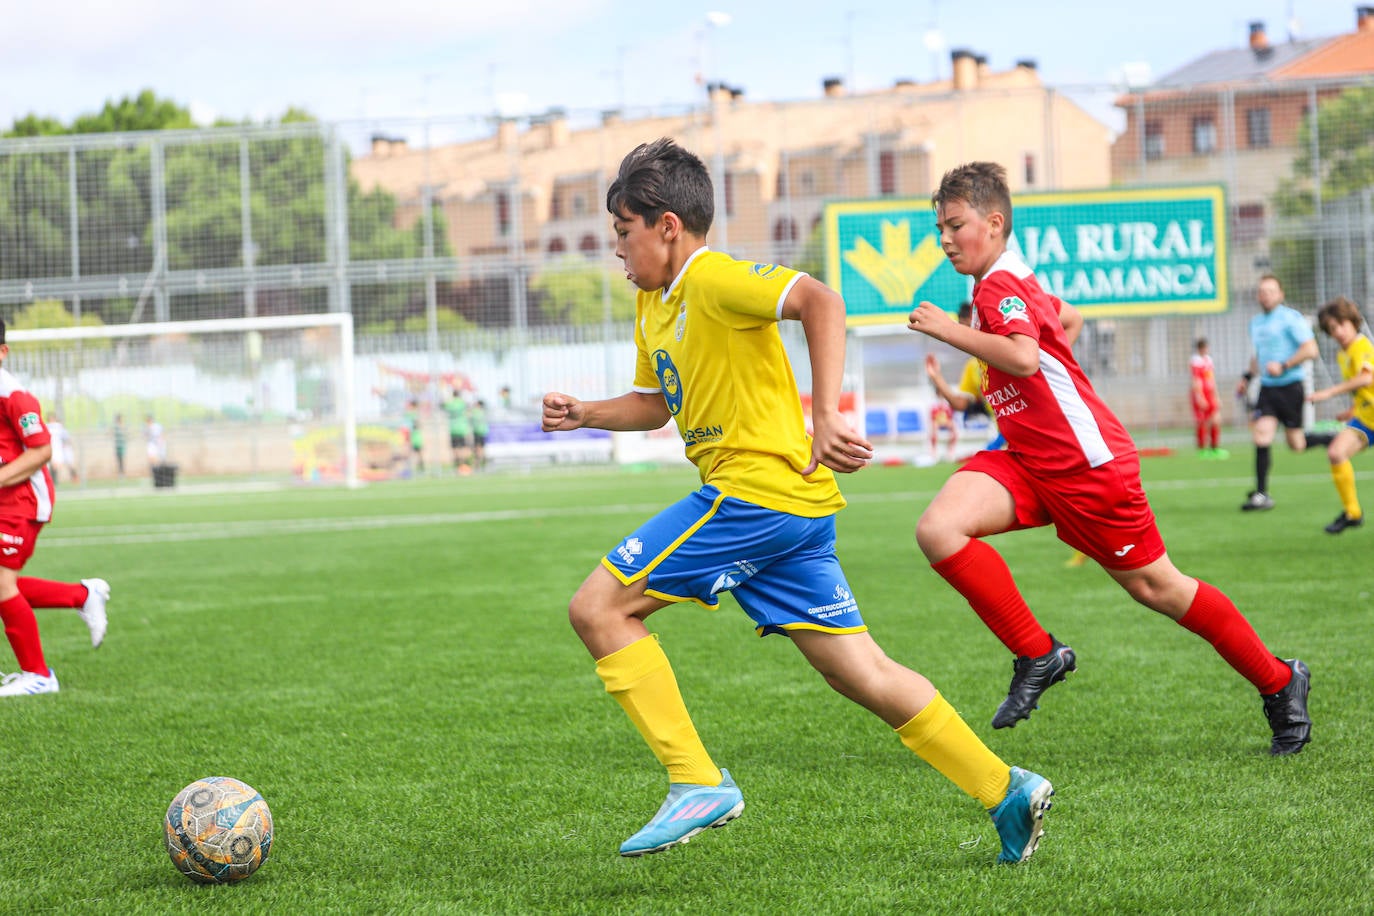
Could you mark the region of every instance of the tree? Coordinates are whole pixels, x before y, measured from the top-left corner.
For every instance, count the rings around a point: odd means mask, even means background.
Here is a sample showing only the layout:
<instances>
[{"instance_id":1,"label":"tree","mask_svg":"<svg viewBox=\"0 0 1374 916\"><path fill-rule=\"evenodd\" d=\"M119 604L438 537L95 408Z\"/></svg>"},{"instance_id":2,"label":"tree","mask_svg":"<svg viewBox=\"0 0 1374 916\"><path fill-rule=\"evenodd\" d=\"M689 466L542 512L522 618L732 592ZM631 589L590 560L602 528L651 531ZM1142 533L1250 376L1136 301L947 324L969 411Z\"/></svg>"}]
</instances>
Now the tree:
<instances>
[{"instance_id":1,"label":"tree","mask_svg":"<svg viewBox=\"0 0 1374 916\"><path fill-rule=\"evenodd\" d=\"M250 173L247 205L254 267L322 263L327 255L325 164L327 136L320 133L261 138L230 133L206 142L161 144L168 270L202 271L248 266L244 248L244 196L241 181L242 137L247 136ZM140 280L155 268L152 199L154 172L152 139L115 147L83 145L76 152L80 271L83 276L112 275ZM72 271L70 151L0 153L0 280L67 276ZM107 103L99 112L79 116L69 126L33 113L17 121L5 135L15 137L194 128L188 110L149 91ZM423 255L423 226L398 227L396 199L380 188L366 193L350 178L347 185L349 253L351 260L413 259ZM423 310L423 300L404 285L381 284L356 289L352 308L360 323L403 319ZM172 318L227 317L245 313L245 293L237 290L208 290L175 298ZM260 290L254 301L257 315L318 310L326 294L319 288L289 288ZM83 301L83 309L115 322L130 319L133 301L127 294L117 299ZM436 207L436 256L448 255L447 234ZM311 123L310 114L292 107L278 121L282 124Z\"/></svg>"},{"instance_id":2,"label":"tree","mask_svg":"<svg viewBox=\"0 0 1374 916\"><path fill-rule=\"evenodd\" d=\"M1318 262L1316 236L1324 227L1311 225L1316 214L1316 189L1319 185L1324 212L1374 187L1374 85L1349 88L1339 95L1319 101L1315 112L1308 112L1299 129L1297 141L1298 153L1294 160L1291 175L1282 179L1271 201L1285 233L1271 242L1271 265L1290 290L1317 290L1316 273L1323 267ZM1318 142L1318 157L1313 157L1312 142L1315 129Z\"/></svg>"},{"instance_id":3,"label":"tree","mask_svg":"<svg viewBox=\"0 0 1374 916\"><path fill-rule=\"evenodd\" d=\"M633 321L635 313L635 296L633 287L618 276L609 276L604 269L580 255L567 255L549 264L530 283L533 302L548 323L584 325L601 323L606 317L606 295L610 297L610 319L615 322Z\"/></svg>"},{"instance_id":4,"label":"tree","mask_svg":"<svg viewBox=\"0 0 1374 916\"><path fill-rule=\"evenodd\" d=\"M8 330L23 330L57 328L86 327L102 326L103 322L95 315L83 313L79 322L63 302L56 300L36 300L18 309L6 323ZM25 352L44 351L68 351L73 345L68 341L29 341L23 345ZM109 338L95 338L82 342L83 347L96 350L107 349L111 346Z\"/></svg>"}]
</instances>

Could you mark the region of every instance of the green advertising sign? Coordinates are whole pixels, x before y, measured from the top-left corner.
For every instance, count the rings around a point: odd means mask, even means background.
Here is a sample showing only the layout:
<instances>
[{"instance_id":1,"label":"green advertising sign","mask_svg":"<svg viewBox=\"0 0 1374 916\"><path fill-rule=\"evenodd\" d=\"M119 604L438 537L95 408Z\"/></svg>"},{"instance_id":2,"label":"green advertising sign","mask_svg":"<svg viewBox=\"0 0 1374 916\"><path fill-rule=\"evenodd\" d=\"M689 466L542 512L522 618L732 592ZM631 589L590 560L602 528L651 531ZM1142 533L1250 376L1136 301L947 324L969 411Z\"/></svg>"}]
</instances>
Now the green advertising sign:
<instances>
[{"instance_id":1,"label":"green advertising sign","mask_svg":"<svg viewBox=\"0 0 1374 916\"><path fill-rule=\"evenodd\" d=\"M1019 253L1036 274L1042 287L1092 317L1134 316L1225 311L1228 307L1225 202L1221 185L1025 194L1013 196L1013 235L1007 247ZM850 325L903 322L916 303L928 300L952 312L969 297L973 279L956 273L943 254L929 200L844 201L826 205L827 281L846 298Z\"/></svg>"}]
</instances>

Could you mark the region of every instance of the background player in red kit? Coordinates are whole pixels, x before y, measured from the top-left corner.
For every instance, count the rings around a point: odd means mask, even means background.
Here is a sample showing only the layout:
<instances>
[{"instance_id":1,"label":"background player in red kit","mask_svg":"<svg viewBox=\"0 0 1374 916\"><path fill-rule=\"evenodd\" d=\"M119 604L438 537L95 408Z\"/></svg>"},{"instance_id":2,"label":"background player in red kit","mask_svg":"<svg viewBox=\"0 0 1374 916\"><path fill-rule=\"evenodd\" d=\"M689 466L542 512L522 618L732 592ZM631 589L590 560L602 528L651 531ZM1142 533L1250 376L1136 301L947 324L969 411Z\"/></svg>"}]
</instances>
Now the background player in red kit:
<instances>
[{"instance_id":1,"label":"background player in red kit","mask_svg":"<svg viewBox=\"0 0 1374 916\"><path fill-rule=\"evenodd\" d=\"M1195 345L1195 352L1190 358L1190 400L1195 419L1197 445L1199 456L1205 459L1226 459L1230 454L1220 447L1220 405L1213 361L1209 353L1209 344L1205 338L1199 338Z\"/></svg>"},{"instance_id":2,"label":"background player in red kit","mask_svg":"<svg viewBox=\"0 0 1374 916\"><path fill-rule=\"evenodd\" d=\"M908 327L955 346L985 362L984 395L1008 444L1006 451L981 451L948 479L918 522L916 540L934 569L967 599L980 618L1016 656L1009 694L993 718L993 727L1008 727L1029 716L1044 691L1077 667L1074 652L1043 629L1023 599L1002 556L981 538L1005 531L1053 524L1060 539L1094 559L1136 600L1198 634L1261 693L1272 733L1271 754L1298 753L1310 738L1309 673L1302 661L1276 659L1228 597L1212 585L1182 574L1170 561L1141 484L1137 451L1127 431L1097 395L1071 352L1052 299L1041 289L1032 270L1006 245L1012 229L1012 206L1004 168L994 163L974 162L947 172L933 198L942 248L957 271L975 278L972 326L951 322L941 308L924 301L910 313Z\"/></svg>"},{"instance_id":3,"label":"background player in red kit","mask_svg":"<svg viewBox=\"0 0 1374 916\"><path fill-rule=\"evenodd\" d=\"M8 370L0 368L0 618L21 670L0 679L0 698L58 692L60 684L45 660L33 607L75 608L89 627L93 646L100 646L107 626L106 607L110 586L102 579L86 579L79 583L65 583L17 575L31 556L42 526L51 519L54 497L53 481L47 466L52 452L50 433L43 422L39 403ZM9 347L4 343L5 325L0 320L0 365L8 357Z\"/></svg>"}]
</instances>

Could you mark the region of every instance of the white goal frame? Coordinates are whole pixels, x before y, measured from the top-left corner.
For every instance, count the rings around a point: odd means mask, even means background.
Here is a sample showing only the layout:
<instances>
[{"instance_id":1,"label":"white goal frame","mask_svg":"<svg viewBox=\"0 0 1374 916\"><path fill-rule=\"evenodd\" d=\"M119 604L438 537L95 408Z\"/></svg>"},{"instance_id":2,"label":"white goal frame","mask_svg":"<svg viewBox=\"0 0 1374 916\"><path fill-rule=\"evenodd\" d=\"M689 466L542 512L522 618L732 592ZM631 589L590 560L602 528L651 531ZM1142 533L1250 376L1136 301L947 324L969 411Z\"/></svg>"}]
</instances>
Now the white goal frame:
<instances>
[{"instance_id":1,"label":"white goal frame","mask_svg":"<svg viewBox=\"0 0 1374 916\"><path fill-rule=\"evenodd\" d=\"M144 337L149 338L181 334L190 335L241 332L245 337L252 332L318 328L336 328L339 336L340 352L339 414L342 431L343 483L352 489L359 486L358 424L355 385L355 347L353 315L343 312L188 321L160 322L36 329L7 329L6 344L21 344L28 342L58 342L102 339L113 340Z\"/></svg>"}]
</instances>

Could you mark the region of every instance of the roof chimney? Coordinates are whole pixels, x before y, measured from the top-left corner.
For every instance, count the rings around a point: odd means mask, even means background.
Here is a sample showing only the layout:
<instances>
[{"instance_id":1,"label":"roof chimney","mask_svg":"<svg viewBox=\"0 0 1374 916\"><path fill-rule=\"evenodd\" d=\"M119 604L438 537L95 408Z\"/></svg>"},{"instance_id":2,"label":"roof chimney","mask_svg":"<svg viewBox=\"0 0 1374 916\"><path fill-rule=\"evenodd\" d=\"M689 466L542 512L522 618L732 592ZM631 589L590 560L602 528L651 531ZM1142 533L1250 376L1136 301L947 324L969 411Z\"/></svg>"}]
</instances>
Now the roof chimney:
<instances>
[{"instance_id":1,"label":"roof chimney","mask_svg":"<svg viewBox=\"0 0 1374 916\"><path fill-rule=\"evenodd\" d=\"M501 118L497 127L497 147L502 150L510 150L517 147L519 134L518 126L513 118Z\"/></svg>"},{"instance_id":2,"label":"roof chimney","mask_svg":"<svg viewBox=\"0 0 1374 916\"><path fill-rule=\"evenodd\" d=\"M1263 21L1251 21L1249 24L1249 47L1254 51L1259 52L1269 49L1269 43L1265 29L1265 25Z\"/></svg>"},{"instance_id":3,"label":"roof chimney","mask_svg":"<svg viewBox=\"0 0 1374 916\"><path fill-rule=\"evenodd\" d=\"M1357 18L1357 31L1367 31L1374 30L1374 6L1363 5L1356 8Z\"/></svg>"},{"instance_id":4,"label":"roof chimney","mask_svg":"<svg viewBox=\"0 0 1374 916\"><path fill-rule=\"evenodd\" d=\"M953 88L958 91L970 90L976 88L978 83L978 64L976 56L970 51L966 49L956 49L951 51L951 55L953 74Z\"/></svg>"},{"instance_id":5,"label":"roof chimney","mask_svg":"<svg viewBox=\"0 0 1374 916\"><path fill-rule=\"evenodd\" d=\"M1014 65L1018 68L1026 69L1034 71L1038 69L1038 63L1036 59L1028 58L1017 59Z\"/></svg>"},{"instance_id":6,"label":"roof chimney","mask_svg":"<svg viewBox=\"0 0 1374 916\"><path fill-rule=\"evenodd\" d=\"M823 95L828 98L841 97L845 94L843 80L839 77L832 76L823 79Z\"/></svg>"}]
</instances>

